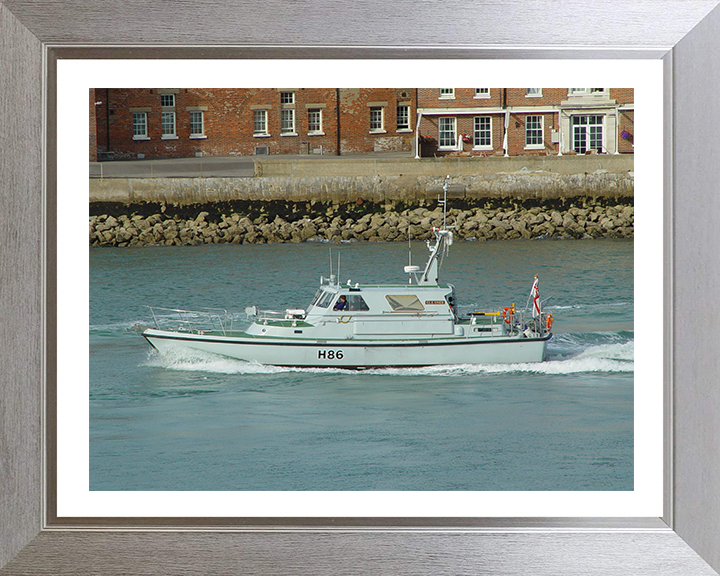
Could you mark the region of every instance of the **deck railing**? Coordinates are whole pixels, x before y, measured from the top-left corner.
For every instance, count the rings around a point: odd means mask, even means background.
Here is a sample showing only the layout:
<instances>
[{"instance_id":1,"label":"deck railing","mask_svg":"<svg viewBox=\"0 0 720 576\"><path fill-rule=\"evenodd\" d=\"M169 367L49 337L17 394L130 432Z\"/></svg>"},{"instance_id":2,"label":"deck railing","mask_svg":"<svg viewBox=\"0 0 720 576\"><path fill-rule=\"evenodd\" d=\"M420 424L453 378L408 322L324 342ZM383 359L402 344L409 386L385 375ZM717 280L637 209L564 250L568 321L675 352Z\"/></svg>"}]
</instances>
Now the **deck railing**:
<instances>
[{"instance_id":1,"label":"deck railing","mask_svg":"<svg viewBox=\"0 0 720 576\"><path fill-rule=\"evenodd\" d=\"M209 332L219 332L225 335L233 330L234 316L224 309L209 308L198 310L190 310L154 307L149 306L156 328L173 331L203 334Z\"/></svg>"}]
</instances>

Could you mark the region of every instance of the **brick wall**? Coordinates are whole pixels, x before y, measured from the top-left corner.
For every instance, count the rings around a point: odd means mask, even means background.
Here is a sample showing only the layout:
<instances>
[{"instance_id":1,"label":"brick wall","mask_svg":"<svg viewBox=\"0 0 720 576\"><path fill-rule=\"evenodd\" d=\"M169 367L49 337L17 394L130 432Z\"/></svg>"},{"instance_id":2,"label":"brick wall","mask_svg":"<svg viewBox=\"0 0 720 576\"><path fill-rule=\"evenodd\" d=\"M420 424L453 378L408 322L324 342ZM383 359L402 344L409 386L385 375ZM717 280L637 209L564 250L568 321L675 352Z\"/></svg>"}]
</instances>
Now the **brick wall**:
<instances>
[{"instance_id":1,"label":"brick wall","mask_svg":"<svg viewBox=\"0 0 720 576\"><path fill-rule=\"evenodd\" d=\"M108 129L109 125L108 110L108 89L91 89L89 106L90 108L91 130L91 143L93 138L96 145L95 150L91 149L91 157L100 158L108 151Z\"/></svg>"},{"instance_id":2,"label":"brick wall","mask_svg":"<svg viewBox=\"0 0 720 576\"><path fill-rule=\"evenodd\" d=\"M256 147L267 147L268 154L307 154L320 149L326 154L337 154L337 114L335 89L114 89L109 91L109 122L111 137L110 148L116 158L165 158L203 156L243 156L256 154ZM146 136L139 138L133 134L133 113L146 114L147 128ZM162 112L175 113L175 135L162 135ZM281 127L282 109L292 111L295 128L283 133ZM319 111L321 130L308 133L309 110ZM266 131L262 134L255 134L255 111L265 111ZM191 113L202 113L203 128L201 133L191 134ZM162 94L173 96L174 106L162 106ZM281 104L281 92L293 94L291 103ZM103 123L98 119L98 127Z\"/></svg>"},{"instance_id":3,"label":"brick wall","mask_svg":"<svg viewBox=\"0 0 720 576\"><path fill-rule=\"evenodd\" d=\"M90 89L89 92L89 157L91 162L97 161L97 154L98 150L97 143L97 125L95 105L96 99L95 95L96 89Z\"/></svg>"},{"instance_id":4,"label":"brick wall","mask_svg":"<svg viewBox=\"0 0 720 576\"><path fill-rule=\"evenodd\" d=\"M607 116L617 111L617 136L613 119L607 119L606 134L622 153L633 153L634 94L632 89L610 89L608 93L570 97L567 88L541 88L538 96L529 96L526 88L490 89L455 88L449 94L438 88L312 89L283 88L273 89L92 89L90 100L90 159L103 158L107 152L120 159L208 156L245 156L263 153L271 155L298 154L346 155L379 152L413 152L417 111L424 111L418 134L435 140L421 145L423 155L460 155L495 156L504 154L505 107L513 109L509 117L507 142L509 155L553 155L559 152L557 131L562 130L565 151L571 143L570 114L599 113ZM456 145L438 149L439 123L441 117L455 117ZM475 118L479 116L490 117L490 143L479 145L474 138ZM542 140L538 145L527 146L528 116L540 116ZM174 133L163 135L162 118L174 114ZM134 114L144 116L146 128L136 135L133 122ZM407 123L401 127L398 121L398 105L407 107ZM191 115L196 121L201 114L203 125L199 133L191 133ZM256 114L265 117L264 132L257 133ZM321 123L311 131L310 118ZM595 102L601 112L591 110ZM371 127L371 115L377 125Z\"/></svg>"},{"instance_id":5,"label":"brick wall","mask_svg":"<svg viewBox=\"0 0 720 576\"><path fill-rule=\"evenodd\" d=\"M405 151L409 152L413 149L416 101L414 89L409 88L399 89L390 88L386 89L339 89L340 101L341 154L352 154L374 152L388 152ZM407 127L398 126L398 105L408 106ZM375 120L379 125L376 129L371 129L371 109L375 110Z\"/></svg>"},{"instance_id":6,"label":"brick wall","mask_svg":"<svg viewBox=\"0 0 720 576\"><path fill-rule=\"evenodd\" d=\"M609 149L614 154L615 146L620 153L632 153L634 90L614 88L602 93L589 92L570 96L568 88L541 88L534 90L524 88L490 89L459 88L445 89L418 89L418 107L423 114L420 126L421 140L432 140L422 145L423 156L479 155L484 156L505 154L503 143L505 135L505 108L511 109L508 120L507 155L557 155L560 151L560 133L562 133L563 153L572 147L573 135L570 118L574 115L603 115L604 135L603 150ZM491 141L489 146L478 146L473 138L474 117L489 116L491 120ZM440 123L443 118L454 118L457 136L455 146L440 146ZM539 143L529 138L528 127L540 129L541 139ZM614 121L616 112L619 118L617 128Z\"/></svg>"}]
</instances>

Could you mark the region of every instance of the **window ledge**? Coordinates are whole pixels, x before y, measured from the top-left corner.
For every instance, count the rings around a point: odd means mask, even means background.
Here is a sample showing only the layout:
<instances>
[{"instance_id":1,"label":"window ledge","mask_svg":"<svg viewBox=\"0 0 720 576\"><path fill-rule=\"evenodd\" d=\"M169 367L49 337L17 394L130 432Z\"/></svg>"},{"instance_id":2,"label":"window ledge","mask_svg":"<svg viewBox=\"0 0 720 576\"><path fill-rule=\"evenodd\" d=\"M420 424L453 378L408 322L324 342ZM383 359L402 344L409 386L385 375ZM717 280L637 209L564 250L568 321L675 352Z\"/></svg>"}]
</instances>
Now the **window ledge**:
<instances>
[{"instance_id":1,"label":"window ledge","mask_svg":"<svg viewBox=\"0 0 720 576\"><path fill-rule=\"evenodd\" d=\"M474 151L493 151L494 149L494 147L490 146L475 146L471 149Z\"/></svg>"},{"instance_id":2,"label":"window ledge","mask_svg":"<svg viewBox=\"0 0 720 576\"><path fill-rule=\"evenodd\" d=\"M545 149L545 145L527 145L523 148L526 150L543 150Z\"/></svg>"},{"instance_id":3,"label":"window ledge","mask_svg":"<svg viewBox=\"0 0 720 576\"><path fill-rule=\"evenodd\" d=\"M412 133L413 131L412 129L408 128L403 128L401 129L397 129L397 133Z\"/></svg>"},{"instance_id":4,"label":"window ledge","mask_svg":"<svg viewBox=\"0 0 720 576\"><path fill-rule=\"evenodd\" d=\"M253 134L254 139L255 138L267 138L271 137L271 135L266 133L260 134L262 133L257 133Z\"/></svg>"},{"instance_id":5,"label":"window ledge","mask_svg":"<svg viewBox=\"0 0 720 576\"><path fill-rule=\"evenodd\" d=\"M150 137L144 136L133 136L133 140L138 141L145 141L150 140Z\"/></svg>"},{"instance_id":6,"label":"window ledge","mask_svg":"<svg viewBox=\"0 0 720 576\"><path fill-rule=\"evenodd\" d=\"M197 134L199 135L190 135L189 139L207 139L207 135L203 135Z\"/></svg>"},{"instance_id":7,"label":"window ledge","mask_svg":"<svg viewBox=\"0 0 720 576\"><path fill-rule=\"evenodd\" d=\"M180 138L176 135L165 135L161 136L162 141L163 140L173 140L178 139Z\"/></svg>"},{"instance_id":8,"label":"window ledge","mask_svg":"<svg viewBox=\"0 0 720 576\"><path fill-rule=\"evenodd\" d=\"M294 132L288 132L284 133L281 133L280 136L283 137L289 137L298 136L298 134Z\"/></svg>"},{"instance_id":9,"label":"window ledge","mask_svg":"<svg viewBox=\"0 0 720 576\"><path fill-rule=\"evenodd\" d=\"M325 133L323 132L308 132L307 136L325 136Z\"/></svg>"},{"instance_id":10,"label":"window ledge","mask_svg":"<svg viewBox=\"0 0 720 576\"><path fill-rule=\"evenodd\" d=\"M372 136L372 134L385 134L388 132L385 130L372 130L369 132Z\"/></svg>"}]
</instances>

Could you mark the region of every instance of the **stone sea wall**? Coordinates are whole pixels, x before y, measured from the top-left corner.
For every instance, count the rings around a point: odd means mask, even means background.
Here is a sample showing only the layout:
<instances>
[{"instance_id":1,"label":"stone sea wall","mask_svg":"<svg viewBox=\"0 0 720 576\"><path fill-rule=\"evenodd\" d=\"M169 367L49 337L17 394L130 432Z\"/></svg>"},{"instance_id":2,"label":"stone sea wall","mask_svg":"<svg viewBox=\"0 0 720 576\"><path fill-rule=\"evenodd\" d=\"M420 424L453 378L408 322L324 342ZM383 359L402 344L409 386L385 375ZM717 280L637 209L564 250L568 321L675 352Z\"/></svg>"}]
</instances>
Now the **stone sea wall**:
<instances>
[{"instance_id":1,"label":"stone sea wall","mask_svg":"<svg viewBox=\"0 0 720 576\"><path fill-rule=\"evenodd\" d=\"M379 204L358 200L352 203L340 204L317 202L288 202L284 201L208 203L183 207L161 203L119 204L109 203L90 203L89 242L91 246L197 245L215 243L250 244L254 243L402 241L427 239L432 235L432 228L442 226L443 210L434 203L426 205ZM576 198L569 200L546 201L542 203L483 200L448 202L447 225L454 226L455 239L468 240L538 239L555 238L632 238L634 234L634 211L632 197L610 199Z\"/></svg>"}]
</instances>

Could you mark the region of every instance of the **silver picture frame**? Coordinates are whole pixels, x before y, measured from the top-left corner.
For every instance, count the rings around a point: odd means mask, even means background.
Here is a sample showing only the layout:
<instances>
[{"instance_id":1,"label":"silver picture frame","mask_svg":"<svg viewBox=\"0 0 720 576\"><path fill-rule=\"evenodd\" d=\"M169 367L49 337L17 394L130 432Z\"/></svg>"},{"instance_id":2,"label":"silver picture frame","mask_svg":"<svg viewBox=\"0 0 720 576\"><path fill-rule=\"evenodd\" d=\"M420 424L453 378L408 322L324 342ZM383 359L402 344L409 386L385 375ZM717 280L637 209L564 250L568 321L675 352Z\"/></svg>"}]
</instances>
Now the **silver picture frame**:
<instances>
[{"instance_id":1,"label":"silver picture frame","mask_svg":"<svg viewBox=\"0 0 720 576\"><path fill-rule=\"evenodd\" d=\"M720 142L717 137L720 111L713 101L720 88L720 11L717 0L526 2L400 1L391 9L405 19L388 18L387 3L320 0L310 6L273 0L200 0L174 3L71 1L0 0L0 377L0 575L171 574L354 574L641 575L713 576L720 570L720 387L716 385L720 340L717 336L720 232L713 219L720 206ZM59 58L348 58L638 58L662 60L664 67L664 162L664 279L657 284L664 292L664 369L665 435L664 512L661 518L277 518L273 519L57 518L54 489L55 454L54 342L59 328L55 323L56 144L55 73Z\"/></svg>"}]
</instances>

